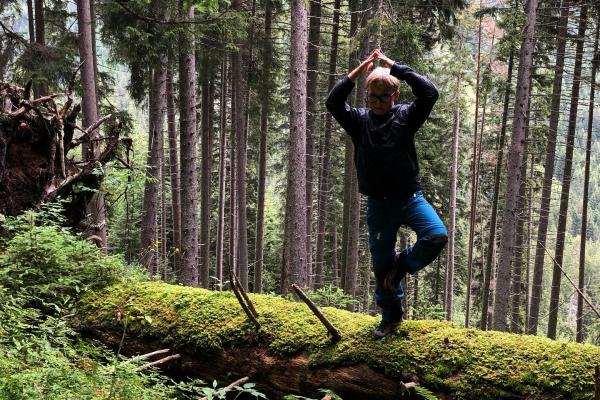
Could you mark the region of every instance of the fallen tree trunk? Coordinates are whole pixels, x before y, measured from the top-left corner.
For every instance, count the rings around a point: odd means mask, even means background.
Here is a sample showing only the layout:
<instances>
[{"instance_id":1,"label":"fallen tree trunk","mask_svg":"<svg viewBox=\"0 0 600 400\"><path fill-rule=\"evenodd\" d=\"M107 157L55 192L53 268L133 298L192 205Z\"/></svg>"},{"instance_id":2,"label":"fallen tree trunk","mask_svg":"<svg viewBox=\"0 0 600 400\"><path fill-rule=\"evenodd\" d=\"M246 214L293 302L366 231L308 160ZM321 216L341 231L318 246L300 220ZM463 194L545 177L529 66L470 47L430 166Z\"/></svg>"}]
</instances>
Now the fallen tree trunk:
<instances>
[{"instance_id":1,"label":"fallen tree trunk","mask_svg":"<svg viewBox=\"0 0 600 400\"><path fill-rule=\"evenodd\" d=\"M172 374L229 382L246 375L274 400L288 394L318 397L318 388L331 389L345 399L398 399L402 382L414 381L445 399L592 399L594 392L594 368L600 361L600 347L555 341L544 338L460 328L442 321L409 321L402 324L397 333L377 342L369 334L378 321L374 317L332 308L323 309L327 318L340 330L341 340L332 343L325 328L305 305L273 296L251 294L261 325L260 332L248 321L232 292L216 292L158 283L117 285L82 300L77 324L79 329L111 345L117 344L128 321L124 351L132 356L167 346L182 356L165 367Z\"/></svg>"}]
</instances>

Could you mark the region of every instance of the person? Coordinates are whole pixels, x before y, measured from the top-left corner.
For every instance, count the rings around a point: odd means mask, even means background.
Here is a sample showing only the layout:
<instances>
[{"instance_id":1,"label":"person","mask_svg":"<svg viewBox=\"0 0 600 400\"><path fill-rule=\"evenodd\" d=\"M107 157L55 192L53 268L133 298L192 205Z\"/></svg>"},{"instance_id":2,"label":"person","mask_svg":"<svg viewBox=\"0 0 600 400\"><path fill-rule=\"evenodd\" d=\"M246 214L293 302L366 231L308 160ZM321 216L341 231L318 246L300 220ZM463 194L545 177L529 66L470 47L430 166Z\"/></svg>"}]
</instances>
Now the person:
<instances>
[{"instance_id":1,"label":"person","mask_svg":"<svg viewBox=\"0 0 600 400\"><path fill-rule=\"evenodd\" d=\"M382 338L395 331L402 318L403 313L401 302L404 295L400 282L407 273L413 274L432 262L440 253L447 243L447 230L437 213L424 197L420 184L419 168L414 139L417 131L426 120L438 98L438 90L432 82L409 67L395 62L376 49L356 68L334 86L327 97L326 106L329 111L351 138L354 145L354 161L357 173L359 192L367 196L367 222L369 237L369 245L376 282L375 299L382 312L381 324L373 332L374 338ZM354 86L356 79L369 71L366 83L368 108L353 108L346 101ZM417 234L417 240L413 246L396 254L395 247L397 233L401 225L408 225ZM395 104L399 97L400 80L408 83L416 99L410 104ZM373 68L374 62L378 60L385 66Z\"/></svg>"}]
</instances>

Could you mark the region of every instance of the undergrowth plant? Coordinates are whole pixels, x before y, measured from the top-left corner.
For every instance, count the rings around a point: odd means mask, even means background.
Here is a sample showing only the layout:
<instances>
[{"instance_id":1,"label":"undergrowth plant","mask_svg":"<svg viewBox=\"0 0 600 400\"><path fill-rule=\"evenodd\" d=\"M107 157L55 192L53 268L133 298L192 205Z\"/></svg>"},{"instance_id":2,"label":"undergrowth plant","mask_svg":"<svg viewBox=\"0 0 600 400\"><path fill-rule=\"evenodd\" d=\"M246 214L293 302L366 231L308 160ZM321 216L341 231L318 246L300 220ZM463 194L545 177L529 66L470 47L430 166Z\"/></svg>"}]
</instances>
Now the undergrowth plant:
<instances>
[{"instance_id":1,"label":"undergrowth plant","mask_svg":"<svg viewBox=\"0 0 600 400\"><path fill-rule=\"evenodd\" d=\"M60 205L50 205L37 212L31 211L15 218L0 218L0 333L0 399L21 400L124 399L197 399L210 394L209 398L220 399L227 392L247 393L256 397L265 397L250 384L225 390L214 383L211 387L198 380L183 383L175 382L153 370L138 371L141 361L131 360L113 353L97 344L84 339L73 329L70 322L76 310L78 298L90 290L95 291L118 281L147 281L146 273L138 267L126 265L120 256L105 256L92 244L78 237L62 226Z\"/></svg>"}]
</instances>

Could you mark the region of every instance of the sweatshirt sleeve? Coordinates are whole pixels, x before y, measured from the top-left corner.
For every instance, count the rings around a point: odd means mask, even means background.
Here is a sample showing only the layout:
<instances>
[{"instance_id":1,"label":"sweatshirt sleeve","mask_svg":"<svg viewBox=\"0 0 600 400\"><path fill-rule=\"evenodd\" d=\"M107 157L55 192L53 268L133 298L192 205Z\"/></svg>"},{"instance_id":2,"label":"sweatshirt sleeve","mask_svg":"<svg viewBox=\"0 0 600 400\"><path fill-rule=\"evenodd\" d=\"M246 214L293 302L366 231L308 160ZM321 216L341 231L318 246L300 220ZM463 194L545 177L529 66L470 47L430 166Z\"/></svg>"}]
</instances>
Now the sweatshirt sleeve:
<instances>
[{"instance_id":1,"label":"sweatshirt sleeve","mask_svg":"<svg viewBox=\"0 0 600 400\"><path fill-rule=\"evenodd\" d=\"M439 96L436 86L427 78L415 72L413 69L406 65L395 63L391 69L390 74L401 80L405 81L411 88L413 94L416 98L408 107L408 121L415 133L425 121L429 115Z\"/></svg>"},{"instance_id":2,"label":"sweatshirt sleeve","mask_svg":"<svg viewBox=\"0 0 600 400\"><path fill-rule=\"evenodd\" d=\"M346 76L335 85L329 93L325 103L327 108L342 127L353 139L358 133L357 126L358 128L359 112L357 109L350 106L347 102L348 97L355 85L353 81Z\"/></svg>"}]
</instances>

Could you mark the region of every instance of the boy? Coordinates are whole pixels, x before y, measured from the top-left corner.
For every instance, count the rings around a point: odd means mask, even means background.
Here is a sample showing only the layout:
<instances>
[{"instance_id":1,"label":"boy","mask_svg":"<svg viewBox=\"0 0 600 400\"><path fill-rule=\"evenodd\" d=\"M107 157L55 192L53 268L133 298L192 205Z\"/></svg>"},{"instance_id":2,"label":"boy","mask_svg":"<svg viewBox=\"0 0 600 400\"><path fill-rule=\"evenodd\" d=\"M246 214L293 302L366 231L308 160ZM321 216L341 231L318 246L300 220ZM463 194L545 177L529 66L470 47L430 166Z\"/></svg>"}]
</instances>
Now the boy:
<instances>
[{"instance_id":1,"label":"boy","mask_svg":"<svg viewBox=\"0 0 600 400\"><path fill-rule=\"evenodd\" d=\"M326 103L328 109L352 139L354 146L354 158L360 192L368 197L367 222L369 233L369 249L371 253L376 281L375 299L377 304L382 310L382 320L378 328L373 331L374 338L382 338L395 331L402 318L401 300L404 296L400 282L407 273L413 274L433 261L443 249L447 241L447 230L432 206L426 201L421 190L418 163L414 140L414 135L429 115L438 97L437 89L428 79L418 74L409 67L396 63L377 49L346 77L336 84L329 94ZM375 68L366 79L368 109L350 107L346 102L357 78L364 73L371 70L375 60L380 60L387 68ZM401 224L407 225L417 233L417 241L414 246L396 254L395 247L397 232ZM399 80L404 80L411 88L416 98L412 104L394 104L399 97Z\"/></svg>"}]
</instances>

